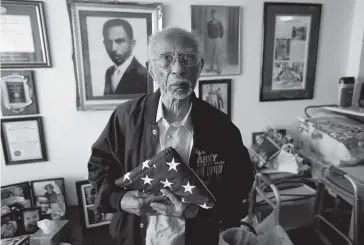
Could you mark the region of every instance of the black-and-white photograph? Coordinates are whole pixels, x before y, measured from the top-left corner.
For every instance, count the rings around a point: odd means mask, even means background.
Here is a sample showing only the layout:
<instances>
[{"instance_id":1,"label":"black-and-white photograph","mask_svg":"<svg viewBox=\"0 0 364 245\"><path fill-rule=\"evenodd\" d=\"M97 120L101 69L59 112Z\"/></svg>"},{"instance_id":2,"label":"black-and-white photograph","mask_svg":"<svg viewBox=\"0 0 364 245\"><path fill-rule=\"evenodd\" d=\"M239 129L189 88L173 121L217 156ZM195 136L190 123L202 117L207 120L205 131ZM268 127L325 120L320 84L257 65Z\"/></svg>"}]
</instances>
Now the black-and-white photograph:
<instances>
[{"instance_id":1,"label":"black-and-white photograph","mask_svg":"<svg viewBox=\"0 0 364 245\"><path fill-rule=\"evenodd\" d=\"M7 238L11 238L17 236L19 233L18 219L17 212L12 212L2 215L1 216L1 239Z\"/></svg>"},{"instance_id":2,"label":"black-and-white photograph","mask_svg":"<svg viewBox=\"0 0 364 245\"><path fill-rule=\"evenodd\" d=\"M108 214L102 213L97 210L93 207L87 207L86 227L93 227L102 225L111 223L110 222L112 217L112 214Z\"/></svg>"},{"instance_id":3,"label":"black-and-white photograph","mask_svg":"<svg viewBox=\"0 0 364 245\"><path fill-rule=\"evenodd\" d=\"M37 222L43 219L42 216L40 208L27 208L29 209L25 209L21 210L19 214L20 218L20 225L22 234L32 234L36 232L39 228L38 227Z\"/></svg>"},{"instance_id":4,"label":"black-and-white photograph","mask_svg":"<svg viewBox=\"0 0 364 245\"><path fill-rule=\"evenodd\" d=\"M306 40L307 30L307 26L293 26L292 29L292 39L295 40Z\"/></svg>"},{"instance_id":5,"label":"black-and-white photograph","mask_svg":"<svg viewBox=\"0 0 364 245\"><path fill-rule=\"evenodd\" d=\"M37 101L35 83L34 78L33 71L16 71L18 70L9 71L3 70L1 73L1 107L3 116L15 116L20 115L39 114Z\"/></svg>"},{"instance_id":6,"label":"black-and-white photograph","mask_svg":"<svg viewBox=\"0 0 364 245\"><path fill-rule=\"evenodd\" d=\"M240 25L241 21L240 12L240 7L236 6L225 6L191 5L191 26L192 30L197 32L202 43L205 56L205 63L201 76L232 75L240 74L240 47L241 43L240 38Z\"/></svg>"},{"instance_id":7,"label":"black-and-white photograph","mask_svg":"<svg viewBox=\"0 0 364 245\"><path fill-rule=\"evenodd\" d=\"M231 108L231 79L223 79L219 80L211 80L199 81L199 98L203 99L204 100L213 106L217 109L225 113L230 116Z\"/></svg>"},{"instance_id":8,"label":"black-and-white photograph","mask_svg":"<svg viewBox=\"0 0 364 245\"><path fill-rule=\"evenodd\" d=\"M26 208L28 208L32 207L31 200L31 189L29 183L30 182L24 182L20 183L4 186L1 187L1 215L3 215L9 213L13 211L17 211Z\"/></svg>"},{"instance_id":9,"label":"black-and-white photograph","mask_svg":"<svg viewBox=\"0 0 364 245\"><path fill-rule=\"evenodd\" d=\"M34 207L40 207L41 212L43 217L48 219L57 220L63 218L66 212L66 199L64 183L64 178L59 178L55 179L51 179L34 181L31 182L33 193Z\"/></svg>"},{"instance_id":10,"label":"black-and-white photograph","mask_svg":"<svg viewBox=\"0 0 364 245\"><path fill-rule=\"evenodd\" d=\"M81 222L83 229L96 227L109 224L114 213L102 213L94 208L94 204L96 196L96 191L94 187L90 184L88 180L81 181L76 181L76 188L78 200L81 216Z\"/></svg>"},{"instance_id":11,"label":"black-and-white photograph","mask_svg":"<svg viewBox=\"0 0 364 245\"><path fill-rule=\"evenodd\" d=\"M280 90L299 89L303 89L305 88L305 84L303 79L304 69L304 63L302 62L275 62L274 64L273 71L273 75L272 90Z\"/></svg>"},{"instance_id":12,"label":"black-and-white photograph","mask_svg":"<svg viewBox=\"0 0 364 245\"><path fill-rule=\"evenodd\" d=\"M157 8L157 4L141 4L135 5L118 3L117 5L110 3L91 3L85 4L79 3L76 5L70 2L69 7L71 11L72 28L76 52L75 63L77 70L77 81L79 102L78 106L80 110L94 109L112 109L116 106L115 103L120 103L124 100L134 98L153 91L153 80L149 74L146 67L147 57L147 47L148 37L159 28L157 12L162 10Z\"/></svg>"},{"instance_id":13,"label":"black-and-white photograph","mask_svg":"<svg viewBox=\"0 0 364 245\"><path fill-rule=\"evenodd\" d=\"M289 60L290 56L290 39L278 38L276 40L275 57L276 60Z\"/></svg>"}]
</instances>

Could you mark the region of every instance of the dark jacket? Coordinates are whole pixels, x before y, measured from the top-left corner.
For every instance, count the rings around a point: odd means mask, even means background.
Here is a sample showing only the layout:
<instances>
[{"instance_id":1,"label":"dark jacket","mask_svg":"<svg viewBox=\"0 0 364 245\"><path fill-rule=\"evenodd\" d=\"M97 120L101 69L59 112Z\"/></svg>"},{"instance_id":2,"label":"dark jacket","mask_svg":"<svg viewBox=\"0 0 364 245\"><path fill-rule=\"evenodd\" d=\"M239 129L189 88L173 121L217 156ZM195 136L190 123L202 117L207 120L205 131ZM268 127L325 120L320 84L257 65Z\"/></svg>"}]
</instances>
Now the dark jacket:
<instances>
[{"instance_id":1,"label":"dark jacket","mask_svg":"<svg viewBox=\"0 0 364 245\"><path fill-rule=\"evenodd\" d=\"M222 24L220 20L215 19L208 22L207 27L207 33L208 37L214 39L218 38L222 38L224 33L224 29Z\"/></svg>"},{"instance_id":2,"label":"dark jacket","mask_svg":"<svg viewBox=\"0 0 364 245\"><path fill-rule=\"evenodd\" d=\"M112 66L107 69L105 76L105 84L104 95L117 94L143 94L148 93L148 83L152 84L152 79L149 74L146 68L139 63L135 57L134 57L128 68L126 70L116 88L114 92L109 91L109 87L112 83L112 76L115 70L115 66Z\"/></svg>"},{"instance_id":3,"label":"dark jacket","mask_svg":"<svg viewBox=\"0 0 364 245\"><path fill-rule=\"evenodd\" d=\"M242 200L247 198L253 181L253 171L248 152L243 144L239 130L230 120L226 114L214 108L206 102L198 98L193 94L191 116L194 129L194 142L189 163L190 166L206 184L217 200L216 207L206 210L200 208L198 215L194 218L186 221L186 245L218 244L219 230L239 225L240 219L248 212L242 205ZM107 125L100 136L92 147L92 154L88 164L89 178L92 185L96 188L97 192L95 207L104 212L116 212L113 217L110 226L111 235L117 240L117 244L130 245L136 245L143 244L147 225L145 217L141 217L122 211L120 207L120 201L125 191L115 186L114 181L140 164L155 155L159 135L156 114L160 93L159 89L157 92L123 103L113 112ZM211 157L213 153L215 157Z\"/></svg>"}]
</instances>

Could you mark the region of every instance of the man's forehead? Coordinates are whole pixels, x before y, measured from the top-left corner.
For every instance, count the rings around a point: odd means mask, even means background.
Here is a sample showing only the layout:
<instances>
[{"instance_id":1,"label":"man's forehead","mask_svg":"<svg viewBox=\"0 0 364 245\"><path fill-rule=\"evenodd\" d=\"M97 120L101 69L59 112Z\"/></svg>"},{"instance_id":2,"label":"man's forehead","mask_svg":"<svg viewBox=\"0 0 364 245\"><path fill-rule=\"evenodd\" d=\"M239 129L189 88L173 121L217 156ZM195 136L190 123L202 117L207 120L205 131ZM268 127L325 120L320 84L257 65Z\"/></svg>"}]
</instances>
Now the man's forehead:
<instances>
[{"instance_id":1,"label":"man's forehead","mask_svg":"<svg viewBox=\"0 0 364 245\"><path fill-rule=\"evenodd\" d=\"M180 40L176 40L161 39L157 41L156 41L154 45L153 52L154 55L158 55L166 53L176 53L174 52L181 53L196 53L197 49L192 41L184 39Z\"/></svg>"}]
</instances>

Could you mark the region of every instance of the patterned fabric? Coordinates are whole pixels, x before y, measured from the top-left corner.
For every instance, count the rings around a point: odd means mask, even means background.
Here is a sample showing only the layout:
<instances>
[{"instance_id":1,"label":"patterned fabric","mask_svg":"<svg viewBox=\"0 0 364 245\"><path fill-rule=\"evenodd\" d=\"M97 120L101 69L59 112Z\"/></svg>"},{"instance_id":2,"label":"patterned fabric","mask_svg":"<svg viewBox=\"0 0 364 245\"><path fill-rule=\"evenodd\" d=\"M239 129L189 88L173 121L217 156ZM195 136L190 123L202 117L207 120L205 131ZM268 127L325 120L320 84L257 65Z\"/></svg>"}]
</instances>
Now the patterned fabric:
<instances>
[{"instance_id":1,"label":"patterned fabric","mask_svg":"<svg viewBox=\"0 0 364 245\"><path fill-rule=\"evenodd\" d=\"M167 188L173 192L177 196L181 198L183 202L196 204L205 209L212 208L215 204L215 199L207 188L188 165L184 163L179 155L172 147L168 147L149 160L147 160L134 169L115 181L116 185L129 190L137 190L155 194L160 194L160 190L163 188Z\"/></svg>"}]
</instances>

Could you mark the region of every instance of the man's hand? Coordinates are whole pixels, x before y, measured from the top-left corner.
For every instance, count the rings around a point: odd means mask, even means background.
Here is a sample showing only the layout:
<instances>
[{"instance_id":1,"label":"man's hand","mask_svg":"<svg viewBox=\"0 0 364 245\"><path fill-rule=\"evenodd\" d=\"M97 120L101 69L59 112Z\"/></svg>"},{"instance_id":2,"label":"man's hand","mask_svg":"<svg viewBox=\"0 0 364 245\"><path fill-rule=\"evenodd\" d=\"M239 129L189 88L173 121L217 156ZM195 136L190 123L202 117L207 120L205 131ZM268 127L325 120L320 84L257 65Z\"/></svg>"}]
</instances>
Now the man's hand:
<instances>
[{"instance_id":1,"label":"man's hand","mask_svg":"<svg viewBox=\"0 0 364 245\"><path fill-rule=\"evenodd\" d=\"M167 216L171 216L181 218L188 219L193 218L197 215L199 208L200 207L194 204L184 203L177 198L173 193L166 189L162 189L161 191L168 199L168 200L162 203L158 202L153 202L150 206L156 211L160 214Z\"/></svg>"},{"instance_id":2,"label":"man's hand","mask_svg":"<svg viewBox=\"0 0 364 245\"><path fill-rule=\"evenodd\" d=\"M166 197L161 195L157 196L153 195L154 194L149 194L138 191L129 191L125 193L120 202L121 209L125 211L125 212L132 213L139 216L144 215L155 215L158 213L149 205L153 202L158 202L167 200L167 198Z\"/></svg>"}]
</instances>

